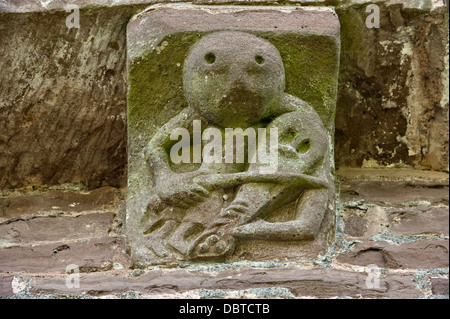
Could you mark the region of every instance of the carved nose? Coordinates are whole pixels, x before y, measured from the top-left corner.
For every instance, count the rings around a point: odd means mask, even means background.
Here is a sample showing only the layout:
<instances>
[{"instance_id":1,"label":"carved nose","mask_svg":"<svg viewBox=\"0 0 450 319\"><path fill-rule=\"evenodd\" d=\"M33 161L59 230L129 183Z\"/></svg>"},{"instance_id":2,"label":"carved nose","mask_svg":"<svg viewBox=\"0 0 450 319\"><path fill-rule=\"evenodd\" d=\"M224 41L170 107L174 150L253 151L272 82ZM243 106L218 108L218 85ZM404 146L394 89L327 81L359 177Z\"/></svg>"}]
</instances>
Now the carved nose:
<instances>
[{"instance_id":1,"label":"carved nose","mask_svg":"<svg viewBox=\"0 0 450 319\"><path fill-rule=\"evenodd\" d=\"M241 88L245 88L250 89L252 85L248 74L244 65L235 65L229 69L229 89Z\"/></svg>"}]
</instances>

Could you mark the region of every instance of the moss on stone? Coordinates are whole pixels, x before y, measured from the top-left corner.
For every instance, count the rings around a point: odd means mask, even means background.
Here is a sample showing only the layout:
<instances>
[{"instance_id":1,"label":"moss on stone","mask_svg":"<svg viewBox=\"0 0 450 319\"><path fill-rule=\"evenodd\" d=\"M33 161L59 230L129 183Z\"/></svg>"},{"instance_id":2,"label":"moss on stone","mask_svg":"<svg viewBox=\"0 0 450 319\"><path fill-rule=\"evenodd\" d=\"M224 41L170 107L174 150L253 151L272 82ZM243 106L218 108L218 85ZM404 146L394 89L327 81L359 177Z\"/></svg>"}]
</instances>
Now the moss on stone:
<instances>
[{"instance_id":1,"label":"moss on stone","mask_svg":"<svg viewBox=\"0 0 450 319\"><path fill-rule=\"evenodd\" d=\"M194 43L210 32L194 32L190 31L173 34L162 39L153 50L147 52L129 62L128 75L128 132L130 149L128 149L129 161L129 174L134 177L133 186L146 184L147 174L143 174L147 169L143 160L142 150L146 145L159 127L163 125L188 105L183 90L183 66L190 49ZM338 59L339 55L337 44L332 37L317 35L303 35L294 33L282 34L271 32L258 33L252 32L257 36L264 38L273 44L279 51L283 61L286 75L286 92L304 100L314 107L331 134L333 130L336 98L336 77L338 69Z\"/></svg>"},{"instance_id":2,"label":"moss on stone","mask_svg":"<svg viewBox=\"0 0 450 319\"><path fill-rule=\"evenodd\" d=\"M165 37L155 50L146 53L130 62L128 80L128 132L132 138L139 135L146 140L153 135L157 127L161 126L188 105L184 96L182 79L183 71L183 64L191 46L199 39L207 33L195 32L182 32ZM311 104L322 119L327 129L333 124L335 109L336 81L338 52L337 45L331 37L314 35L284 34L278 34L272 33L253 33L256 35L266 39L277 47L283 60L286 74L286 92L302 99Z\"/></svg>"},{"instance_id":3,"label":"moss on stone","mask_svg":"<svg viewBox=\"0 0 450 319\"><path fill-rule=\"evenodd\" d=\"M209 32L179 32L178 33L167 36L160 41L153 50L144 53L128 63L128 90L127 94L128 104L127 114L129 143L128 154L129 160L128 164L130 180L129 193L133 194L141 189L146 189L149 185L150 175L144 159L142 151L158 128L165 124L188 105L183 90L183 66L190 49L194 43ZM284 34L279 34L272 32L258 33L252 33L271 42L279 51L284 64L286 76L286 92L304 100L314 107L324 123L325 127L333 134L336 94L336 80L339 54L337 44L332 37L313 35L302 35L294 33Z\"/></svg>"},{"instance_id":4,"label":"moss on stone","mask_svg":"<svg viewBox=\"0 0 450 319\"><path fill-rule=\"evenodd\" d=\"M281 34L266 33L258 35L266 39L276 46L280 53L284 64L286 76L286 92L302 99L309 103L316 111L322 120L328 130L333 124L334 120L336 97L336 78L338 70L338 63L339 55L337 44L332 37L321 35L302 35L294 33Z\"/></svg>"},{"instance_id":5,"label":"moss on stone","mask_svg":"<svg viewBox=\"0 0 450 319\"><path fill-rule=\"evenodd\" d=\"M183 91L182 75L183 73L183 64L191 46L203 35L194 31L185 33L178 33L164 38L161 43L166 42L167 44L164 49L148 52L130 62L128 78L128 129L131 136L141 133L148 137L152 135L155 131L155 127L163 125L167 121L182 110L187 104ZM155 125L154 127L148 127L149 123Z\"/></svg>"}]
</instances>

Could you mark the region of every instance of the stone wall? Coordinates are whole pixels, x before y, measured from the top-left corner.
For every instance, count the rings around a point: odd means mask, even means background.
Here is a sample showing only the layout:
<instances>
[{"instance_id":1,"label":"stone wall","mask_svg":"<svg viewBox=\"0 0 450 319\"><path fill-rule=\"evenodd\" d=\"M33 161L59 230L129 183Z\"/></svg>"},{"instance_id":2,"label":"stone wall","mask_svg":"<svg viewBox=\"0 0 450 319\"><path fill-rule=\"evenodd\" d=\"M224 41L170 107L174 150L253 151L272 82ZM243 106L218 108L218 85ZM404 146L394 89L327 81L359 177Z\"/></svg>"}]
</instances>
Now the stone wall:
<instances>
[{"instance_id":1,"label":"stone wall","mask_svg":"<svg viewBox=\"0 0 450 319\"><path fill-rule=\"evenodd\" d=\"M14 0L0 2L0 144L0 297L15 298L382 298L448 298L448 190L448 9L444 1L367 1L309 0L283 1L283 5L334 6L341 24L341 54L335 136L335 158L340 199L334 239L326 254L314 260L285 260L281 257L267 262L240 261L228 263L181 263L164 267L133 268L126 247L123 231L127 173L126 90L126 26L129 19L149 5L164 1L132 0L110 1L74 0L81 8L80 29L67 29L63 1L45 1ZM380 29L368 29L365 24L368 3L378 3L381 14ZM213 4L280 5L277 1L217 0ZM71 273L67 265L75 265L80 273L80 288L67 287L66 280ZM376 271L380 285L366 284Z\"/></svg>"},{"instance_id":2,"label":"stone wall","mask_svg":"<svg viewBox=\"0 0 450 319\"><path fill-rule=\"evenodd\" d=\"M136 13L154 1L100 1L73 1L81 6L80 29L68 29L65 24L67 15L61 1L40 2L30 1L9 1L0 3L0 68L0 119L3 124L0 129L0 190L30 186L58 185L65 183L82 184L90 188L101 186L124 186L126 182L126 136L125 29L127 21ZM381 15L380 28L369 29L365 26L367 1L291 1L291 5L333 5L340 19L342 43L336 123L336 162L338 167L407 167L448 172L448 13L443 1L407 1L404 5L399 1L378 1ZM242 4L256 4L260 1L237 1ZM277 5L277 1L263 3Z\"/></svg>"},{"instance_id":3,"label":"stone wall","mask_svg":"<svg viewBox=\"0 0 450 319\"><path fill-rule=\"evenodd\" d=\"M448 235L449 190L448 174L398 170L374 170L348 169L340 172L341 198L334 243L324 255L312 260L288 260L282 257L264 262L240 261L225 263L204 263L184 262L161 267L133 268L125 247L125 240L121 232L124 214L122 210L126 190L106 187L90 192L57 189L29 194L16 193L0 201L3 213L0 223L0 296L18 298L255 298L448 298ZM76 265L79 272L79 287L66 286L66 281L72 273L68 265ZM378 284L370 278L378 278Z\"/></svg>"},{"instance_id":4,"label":"stone wall","mask_svg":"<svg viewBox=\"0 0 450 319\"><path fill-rule=\"evenodd\" d=\"M337 9L341 23L342 45L339 93L336 117L336 160L339 166L356 167L376 167L391 166L448 171L448 15L447 8L435 9L430 12L403 8L401 4L380 6L380 29L369 29L365 27L366 11L366 4Z\"/></svg>"}]
</instances>

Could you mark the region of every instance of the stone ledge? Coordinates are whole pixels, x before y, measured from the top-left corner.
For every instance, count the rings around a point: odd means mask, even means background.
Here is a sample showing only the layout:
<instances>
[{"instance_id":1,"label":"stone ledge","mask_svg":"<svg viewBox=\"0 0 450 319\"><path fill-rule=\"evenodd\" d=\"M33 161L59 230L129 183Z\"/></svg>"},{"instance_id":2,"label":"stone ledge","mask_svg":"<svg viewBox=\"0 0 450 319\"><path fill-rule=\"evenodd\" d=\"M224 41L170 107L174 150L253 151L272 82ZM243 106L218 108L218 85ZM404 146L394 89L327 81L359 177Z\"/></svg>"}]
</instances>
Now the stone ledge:
<instances>
[{"instance_id":1,"label":"stone ledge","mask_svg":"<svg viewBox=\"0 0 450 319\"><path fill-rule=\"evenodd\" d=\"M186 298L213 297L227 298L227 295L234 298L239 291L266 290L279 291L278 298L299 298L303 297L330 298L341 296L356 298L418 298L423 294L416 288L411 275L391 274L380 280L380 288L371 289L366 286L367 273L360 273L321 268L307 269L293 267L266 269L243 269L212 274L182 270L173 270L169 271L155 270L149 271L137 278L133 278L121 276L95 275L86 274L80 277L80 289L70 289L66 287L65 278L32 278L29 288L30 296L49 295L68 295L101 296L132 292L136 292L144 296L156 298L166 295L170 298L179 296Z\"/></svg>"},{"instance_id":2,"label":"stone ledge","mask_svg":"<svg viewBox=\"0 0 450 319\"><path fill-rule=\"evenodd\" d=\"M424 236L441 237L449 235L449 228L448 224L449 212L448 206L422 206L412 207L384 208L376 206L370 207L366 210L354 209L346 209L343 214L344 230L345 234L356 239L369 238L373 236L380 235L388 231L390 235L395 237L406 236Z\"/></svg>"},{"instance_id":3,"label":"stone ledge","mask_svg":"<svg viewBox=\"0 0 450 319\"><path fill-rule=\"evenodd\" d=\"M336 174L340 180L345 182L356 181L393 181L406 182L410 181L417 182L427 182L439 184L444 184L448 185L449 181L449 172L444 172L403 168L358 168L342 167L337 170Z\"/></svg>"},{"instance_id":4,"label":"stone ledge","mask_svg":"<svg viewBox=\"0 0 450 319\"><path fill-rule=\"evenodd\" d=\"M375 3L390 5L401 5L407 9L414 9L430 11L442 7L446 5L443 0L416 0L412 1L402 0L288 0L283 2L298 5L324 5L345 7L355 5L361 5ZM12 12L16 13L31 12L36 12L52 10L64 10L68 4L61 0L48 1L16 0L5 3L0 3L0 12ZM72 0L71 3L77 5L81 8L88 7L110 7L130 5L136 5L178 2L174 0L84 0ZM275 5L279 4L278 0L214 0L213 4L259 4L261 3ZM192 3L201 4L211 4L212 0L193 0Z\"/></svg>"},{"instance_id":5,"label":"stone ledge","mask_svg":"<svg viewBox=\"0 0 450 319\"><path fill-rule=\"evenodd\" d=\"M341 185L341 201L344 203L351 201L352 202L362 201L362 204L374 204L385 207L410 207L414 206L447 205L449 200L448 193L449 188L448 184L440 183L403 182L379 181L359 181L357 182L351 182Z\"/></svg>"},{"instance_id":6,"label":"stone ledge","mask_svg":"<svg viewBox=\"0 0 450 319\"><path fill-rule=\"evenodd\" d=\"M4 196L0 196L0 218L7 219L23 215L30 215L48 212L64 212L73 213L87 211L102 210L107 206L111 207L118 201L120 197L119 193L124 190L111 187L104 187L89 191L78 191L51 189L33 193L27 193L17 191L10 194L5 193Z\"/></svg>"},{"instance_id":7,"label":"stone ledge","mask_svg":"<svg viewBox=\"0 0 450 319\"><path fill-rule=\"evenodd\" d=\"M125 255L125 247L123 238L117 237L104 237L102 238L93 238L76 242L58 242L47 244L32 246L22 246L3 248L0 249L0 272L13 273L65 273L68 265L73 264L77 266L81 272L89 272L104 271L112 269L115 262L119 263L128 268L128 259Z\"/></svg>"},{"instance_id":8,"label":"stone ledge","mask_svg":"<svg viewBox=\"0 0 450 319\"><path fill-rule=\"evenodd\" d=\"M336 259L339 262L355 265L366 266L373 264L381 268L398 269L419 269L448 268L449 264L449 240L423 240L410 243L404 243L400 245L395 245L380 241L374 242L370 242L356 243L351 251L338 256Z\"/></svg>"},{"instance_id":9,"label":"stone ledge","mask_svg":"<svg viewBox=\"0 0 450 319\"><path fill-rule=\"evenodd\" d=\"M199 6L188 3L171 3L151 6L132 18L127 25L127 58L131 63L134 58L138 57L150 50L154 50L164 37L180 32L192 31L201 32L210 32L216 30L234 30L247 32L273 32L275 28L277 33L292 33L304 35L324 35L334 38L337 43L339 42L339 22L334 11L329 7L300 8L292 6L283 6L279 7L269 6L221 6L205 5ZM298 13L302 13L302 19L298 19ZM158 30L161 25L165 26ZM251 22L251 18L256 20ZM323 124L327 126L328 122ZM211 14L204 14L206 12Z\"/></svg>"},{"instance_id":10,"label":"stone ledge","mask_svg":"<svg viewBox=\"0 0 450 319\"><path fill-rule=\"evenodd\" d=\"M43 242L58 241L72 241L97 237L107 236L112 227L115 213L110 212L95 213L80 215L73 217L29 217L29 219L21 218L10 220L0 225L0 247L32 244L35 245Z\"/></svg>"}]
</instances>

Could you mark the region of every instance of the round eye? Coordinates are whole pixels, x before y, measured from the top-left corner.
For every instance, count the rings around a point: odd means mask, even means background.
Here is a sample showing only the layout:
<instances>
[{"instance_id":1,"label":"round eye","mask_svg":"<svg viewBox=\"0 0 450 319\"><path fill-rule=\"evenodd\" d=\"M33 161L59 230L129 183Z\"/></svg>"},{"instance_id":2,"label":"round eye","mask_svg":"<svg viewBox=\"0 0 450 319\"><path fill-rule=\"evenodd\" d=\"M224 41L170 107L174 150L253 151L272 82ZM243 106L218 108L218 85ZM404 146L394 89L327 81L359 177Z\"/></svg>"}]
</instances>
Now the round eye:
<instances>
[{"instance_id":1,"label":"round eye","mask_svg":"<svg viewBox=\"0 0 450 319\"><path fill-rule=\"evenodd\" d=\"M256 55L255 57L255 61L259 64L263 64L264 63L264 59L263 56L260 55Z\"/></svg>"},{"instance_id":2,"label":"round eye","mask_svg":"<svg viewBox=\"0 0 450 319\"><path fill-rule=\"evenodd\" d=\"M213 64L215 62L216 58L215 54L211 52L208 53L204 56L205 60L208 64Z\"/></svg>"},{"instance_id":3,"label":"round eye","mask_svg":"<svg viewBox=\"0 0 450 319\"><path fill-rule=\"evenodd\" d=\"M311 147L311 143L310 139L303 139L299 145L298 145L296 149L300 154L304 154L304 153L308 152Z\"/></svg>"}]
</instances>

